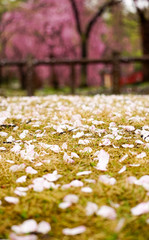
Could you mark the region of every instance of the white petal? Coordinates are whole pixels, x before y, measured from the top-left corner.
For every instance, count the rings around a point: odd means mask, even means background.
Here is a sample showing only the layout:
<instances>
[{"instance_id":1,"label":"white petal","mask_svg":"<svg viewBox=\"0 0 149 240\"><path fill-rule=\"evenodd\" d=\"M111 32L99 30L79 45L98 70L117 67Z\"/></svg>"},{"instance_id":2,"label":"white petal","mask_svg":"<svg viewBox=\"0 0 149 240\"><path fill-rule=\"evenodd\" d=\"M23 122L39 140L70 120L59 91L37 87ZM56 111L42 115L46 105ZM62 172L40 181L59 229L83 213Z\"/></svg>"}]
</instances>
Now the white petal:
<instances>
[{"instance_id":1,"label":"white petal","mask_svg":"<svg viewBox=\"0 0 149 240\"><path fill-rule=\"evenodd\" d=\"M133 148L135 146L132 144L123 144L122 147L125 148Z\"/></svg>"},{"instance_id":2,"label":"white petal","mask_svg":"<svg viewBox=\"0 0 149 240\"><path fill-rule=\"evenodd\" d=\"M31 167L27 167L25 171L27 172L25 173L32 174L37 174L38 172L34 169Z\"/></svg>"},{"instance_id":3,"label":"white petal","mask_svg":"<svg viewBox=\"0 0 149 240\"><path fill-rule=\"evenodd\" d=\"M20 225L21 229L21 233L27 233L36 232L38 228L37 229L37 224L35 220L31 219L25 221Z\"/></svg>"},{"instance_id":4,"label":"white petal","mask_svg":"<svg viewBox=\"0 0 149 240\"><path fill-rule=\"evenodd\" d=\"M67 143L65 143L67 142L63 143L62 148L63 150L67 150Z\"/></svg>"},{"instance_id":5,"label":"white petal","mask_svg":"<svg viewBox=\"0 0 149 240\"><path fill-rule=\"evenodd\" d=\"M51 229L51 227L49 223L45 221L41 221L38 225L37 232L44 234L47 234Z\"/></svg>"},{"instance_id":6,"label":"white petal","mask_svg":"<svg viewBox=\"0 0 149 240\"><path fill-rule=\"evenodd\" d=\"M87 175L91 174L92 171L84 171L83 172L79 172L78 171L77 176Z\"/></svg>"},{"instance_id":7,"label":"white petal","mask_svg":"<svg viewBox=\"0 0 149 240\"><path fill-rule=\"evenodd\" d=\"M71 158L79 158L79 157L75 152L71 152Z\"/></svg>"},{"instance_id":8,"label":"white petal","mask_svg":"<svg viewBox=\"0 0 149 240\"><path fill-rule=\"evenodd\" d=\"M99 161L96 167L97 170L106 171L107 170L107 166L109 162L109 154L103 150L100 150L99 154L98 155L98 159Z\"/></svg>"},{"instance_id":9,"label":"white petal","mask_svg":"<svg viewBox=\"0 0 149 240\"><path fill-rule=\"evenodd\" d=\"M85 140L81 140L81 138L78 142L79 145L86 145L90 143L90 141L86 139Z\"/></svg>"},{"instance_id":10,"label":"white petal","mask_svg":"<svg viewBox=\"0 0 149 240\"><path fill-rule=\"evenodd\" d=\"M144 152L143 152L139 154L135 157L138 158L142 158L146 157L146 153Z\"/></svg>"},{"instance_id":11,"label":"white petal","mask_svg":"<svg viewBox=\"0 0 149 240\"><path fill-rule=\"evenodd\" d=\"M3 137L7 137L8 133L4 132L0 132L0 136Z\"/></svg>"},{"instance_id":12,"label":"white petal","mask_svg":"<svg viewBox=\"0 0 149 240\"><path fill-rule=\"evenodd\" d=\"M145 213L148 213L149 211L149 201L147 202L143 202L139 204L135 207L131 209L131 211L132 215L137 216L141 215Z\"/></svg>"},{"instance_id":13,"label":"white petal","mask_svg":"<svg viewBox=\"0 0 149 240\"><path fill-rule=\"evenodd\" d=\"M116 183L116 179L111 177L108 175L100 175L99 177L99 181L105 184L110 185L114 185Z\"/></svg>"},{"instance_id":14,"label":"white petal","mask_svg":"<svg viewBox=\"0 0 149 240\"><path fill-rule=\"evenodd\" d=\"M126 166L123 166L119 171L118 173L120 174L124 172L125 170L126 172Z\"/></svg>"},{"instance_id":15,"label":"white petal","mask_svg":"<svg viewBox=\"0 0 149 240\"><path fill-rule=\"evenodd\" d=\"M119 161L119 162L123 162L128 156L128 154L125 154Z\"/></svg>"},{"instance_id":16,"label":"white petal","mask_svg":"<svg viewBox=\"0 0 149 240\"><path fill-rule=\"evenodd\" d=\"M112 208L108 206L104 205L97 211L97 215L99 215L105 218L113 220L115 219L117 215L116 214L115 210Z\"/></svg>"},{"instance_id":17,"label":"white petal","mask_svg":"<svg viewBox=\"0 0 149 240\"><path fill-rule=\"evenodd\" d=\"M86 231L86 227L84 226L78 226L80 227L72 228L67 228L63 229L63 234L66 235L73 235L71 236L81 234L85 232Z\"/></svg>"},{"instance_id":18,"label":"white petal","mask_svg":"<svg viewBox=\"0 0 149 240\"><path fill-rule=\"evenodd\" d=\"M73 135L73 138L79 138L83 136L84 134L84 132L79 132L75 135Z\"/></svg>"},{"instance_id":19,"label":"white petal","mask_svg":"<svg viewBox=\"0 0 149 240\"><path fill-rule=\"evenodd\" d=\"M19 236L13 233L11 233L9 237L10 239L11 240L37 240L38 239L36 235L30 234L32 235L23 236Z\"/></svg>"},{"instance_id":20,"label":"white petal","mask_svg":"<svg viewBox=\"0 0 149 240\"><path fill-rule=\"evenodd\" d=\"M26 180L27 176L23 175L25 176L22 176L15 181L18 183L22 183L26 182Z\"/></svg>"},{"instance_id":21,"label":"white petal","mask_svg":"<svg viewBox=\"0 0 149 240\"><path fill-rule=\"evenodd\" d=\"M83 186L83 182L82 182L78 180L73 180L70 184L71 186L76 187L82 187Z\"/></svg>"},{"instance_id":22,"label":"white petal","mask_svg":"<svg viewBox=\"0 0 149 240\"><path fill-rule=\"evenodd\" d=\"M63 202L59 204L59 208L64 209L65 209L71 206L72 205L71 202Z\"/></svg>"},{"instance_id":23,"label":"white petal","mask_svg":"<svg viewBox=\"0 0 149 240\"><path fill-rule=\"evenodd\" d=\"M135 183L137 180L137 178L133 176L131 176L126 179L128 183L132 184L136 184Z\"/></svg>"},{"instance_id":24,"label":"white petal","mask_svg":"<svg viewBox=\"0 0 149 240\"><path fill-rule=\"evenodd\" d=\"M19 165L14 165L9 168L10 171L14 172L18 171L22 171L25 167L25 164L24 163Z\"/></svg>"},{"instance_id":25,"label":"white petal","mask_svg":"<svg viewBox=\"0 0 149 240\"><path fill-rule=\"evenodd\" d=\"M62 175L56 174L54 174L54 171L51 175L50 173L43 176L45 179L51 182L55 182L56 181L60 178L62 177Z\"/></svg>"},{"instance_id":26,"label":"white petal","mask_svg":"<svg viewBox=\"0 0 149 240\"><path fill-rule=\"evenodd\" d=\"M59 146L57 145L52 145L48 148L51 148L49 149L56 153L59 153L61 150Z\"/></svg>"},{"instance_id":27,"label":"white petal","mask_svg":"<svg viewBox=\"0 0 149 240\"><path fill-rule=\"evenodd\" d=\"M15 204L19 203L19 199L15 197L12 197L8 196L4 198L5 200L6 201L10 203Z\"/></svg>"},{"instance_id":28,"label":"white petal","mask_svg":"<svg viewBox=\"0 0 149 240\"><path fill-rule=\"evenodd\" d=\"M14 193L19 196L26 196L26 192L18 191L20 190L15 190Z\"/></svg>"},{"instance_id":29,"label":"white petal","mask_svg":"<svg viewBox=\"0 0 149 240\"><path fill-rule=\"evenodd\" d=\"M125 218L121 218L118 223L115 229L116 232L119 232L123 227L125 222Z\"/></svg>"},{"instance_id":30,"label":"white petal","mask_svg":"<svg viewBox=\"0 0 149 240\"><path fill-rule=\"evenodd\" d=\"M97 204L96 204L92 202L88 202L86 208L86 215L89 216L90 216L97 212L98 208Z\"/></svg>"},{"instance_id":31,"label":"white petal","mask_svg":"<svg viewBox=\"0 0 149 240\"><path fill-rule=\"evenodd\" d=\"M73 194L69 194L65 196L63 200L64 202L77 203L79 199L77 195Z\"/></svg>"},{"instance_id":32,"label":"white petal","mask_svg":"<svg viewBox=\"0 0 149 240\"><path fill-rule=\"evenodd\" d=\"M93 191L92 188L88 187L84 187L80 190L83 192L87 193L91 193Z\"/></svg>"}]
</instances>

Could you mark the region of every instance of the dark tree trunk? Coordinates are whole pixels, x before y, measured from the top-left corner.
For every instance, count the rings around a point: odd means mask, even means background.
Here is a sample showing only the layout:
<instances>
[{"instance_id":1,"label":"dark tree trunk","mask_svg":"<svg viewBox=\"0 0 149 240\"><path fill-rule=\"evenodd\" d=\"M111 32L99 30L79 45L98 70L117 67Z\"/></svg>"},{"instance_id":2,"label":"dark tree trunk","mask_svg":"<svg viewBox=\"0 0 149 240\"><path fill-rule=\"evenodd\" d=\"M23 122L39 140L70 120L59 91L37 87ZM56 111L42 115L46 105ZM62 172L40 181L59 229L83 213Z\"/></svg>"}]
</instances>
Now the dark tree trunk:
<instances>
[{"instance_id":1,"label":"dark tree trunk","mask_svg":"<svg viewBox=\"0 0 149 240\"><path fill-rule=\"evenodd\" d=\"M86 58L88 57L88 53L87 49L88 51L87 44L88 40L87 40L86 36L82 36L81 51L81 56L82 58ZM87 85L87 65L82 65L81 68L81 87L86 87Z\"/></svg>"},{"instance_id":2,"label":"dark tree trunk","mask_svg":"<svg viewBox=\"0 0 149 240\"><path fill-rule=\"evenodd\" d=\"M149 55L149 19L145 18L146 19L142 19L140 23L141 27L142 45L143 56L144 55ZM145 62L144 64L143 62L143 76L144 76L143 78L144 82L149 82L149 62Z\"/></svg>"},{"instance_id":3,"label":"dark tree trunk","mask_svg":"<svg viewBox=\"0 0 149 240\"><path fill-rule=\"evenodd\" d=\"M20 79L21 88L22 90L26 90L27 86L26 72L24 67L23 66L19 66L18 68Z\"/></svg>"},{"instance_id":4,"label":"dark tree trunk","mask_svg":"<svg viewBox=\"0 0 149 240\"><path fill-rule=\"evenodd\" d=\"M52 71L51 80L52 85L56 91L57 90L59 89L59 83L58 78L55 71L55 67L53 66L51 66L52 70L51 68Z\"/></svg>"},{"instance_id":5,"label":"dark tree trunk","mask_svg":"<svg viewBox=\"0 0 149 240\"><path fill-rule=\"evenodd\" d=\"M3 80L2 67L0 65L0 88L2 86Z\"/></svg>"}]
</instances>

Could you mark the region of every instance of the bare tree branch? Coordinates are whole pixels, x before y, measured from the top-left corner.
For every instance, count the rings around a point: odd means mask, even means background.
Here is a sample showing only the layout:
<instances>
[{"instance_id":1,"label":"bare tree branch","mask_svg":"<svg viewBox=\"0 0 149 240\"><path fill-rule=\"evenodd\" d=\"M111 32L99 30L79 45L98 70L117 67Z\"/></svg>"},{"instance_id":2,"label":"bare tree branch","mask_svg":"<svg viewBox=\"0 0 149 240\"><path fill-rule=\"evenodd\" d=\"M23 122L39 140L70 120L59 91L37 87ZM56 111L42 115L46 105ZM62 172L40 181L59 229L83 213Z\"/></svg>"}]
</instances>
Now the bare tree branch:
<instances>
[{"instance_id":1,"label":"bare tree branch","mask_svg":"<svg viewBox=\"0 0 149 240\"><path fill-rule=\"evenodd\" d=\"M140 9L137 5L137 0L133 0L135 6L138 14L140 18L140 19L142 22L146 20L145 14L143 10Z\"/></svg>"},{"instance_id":2,"label":"bare tree branch","mask_svg":"<svg viewBox=\"0 0 149 240\"><path fill-rule=\"evenodd\" d=\"M80 17L79 13L75 0L69 0L72 7L72 9L75 17L77 32L78 30L79 35L82 35L82 31L81 26Z\"/></svg>"}]
</instances>

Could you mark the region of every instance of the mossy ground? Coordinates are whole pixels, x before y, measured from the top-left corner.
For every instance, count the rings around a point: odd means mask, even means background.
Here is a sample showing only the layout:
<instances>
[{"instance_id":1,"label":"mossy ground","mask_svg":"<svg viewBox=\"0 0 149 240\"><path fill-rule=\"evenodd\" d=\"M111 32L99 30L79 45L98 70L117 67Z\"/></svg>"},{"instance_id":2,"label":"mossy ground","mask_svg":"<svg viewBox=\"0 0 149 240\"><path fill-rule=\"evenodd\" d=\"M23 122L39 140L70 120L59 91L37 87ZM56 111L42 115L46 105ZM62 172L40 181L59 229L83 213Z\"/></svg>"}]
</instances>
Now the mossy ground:
<instances>
[{"instance_id":1,"label":"mossy ground","mask_svg":"<svg viewBox=\"0 0 149 240\"><path fill-rule=\"evenodd\" d=\"M45 235L38 235L38 239L49 239L53 240L60 239L66 240L70 239L81 240L145 240L149 239L149 225L145 222L149 217L149 213L138 216L132 216L131 212L131 208L142 202L149 200L147 192L143 187L129 184L126 181L127 177L132 176L139 178L144 175L149 174L149 148L146 148L146 142L138 135L132 131L128 131L121 128L121 125L129 125L141 130L143 126L149 125L149 96L115 96L75 97L70 97L56 96L49 97L22 98L17 97L13 98L0 98L0 113L9 112L8 118L5 121L5 126L0 126L0 131L8 133L8 137L0 137L0 147L5 147L6 151L0 151L1 158L0 163L0 199L2 203L0 206L0 239L9 238L11 231L11 226L20 224L25 220L30 219L34 219L38 222L43 220L51 223L51 231ZM61 186L70 182L75 179L81 180L85 185L92 188L92 193L87 193L81 192L80 188L56 189L47 189L41 192L35 192L31 188L25 197L19 197L19 203L15 205L7 203L3 197L10 196L17 197L14 192L15 188L19 186L29 186L34 178L41 177L45 174L54 172L52 171L56 170L63 176L56 182ZM32 162L25 160L18 155L10 151L15 143L6 143L6 139L11 135L15 140L20 140L19 136L25 130L30 130L21 143L22 150L26 141L34 140L35 151L40 155ZM90 216L86 216L85 209L88 201L96 203L99 207L103 205L111 206L111 203L117 203L121 205L116 209L117 217L115 220L109 220L96 215ZM68 147L66 151L69 156L73 151L79 155L79 159L75 159L75 163L69 164L63 161L63 152L55 153L50 150L41 148L39 142L58 145L61 149L63 143L67 143ZM97 162L94 159L95 152L102 149L109 153L110 159L107 172L102 172L96 169ZM121 131L122 138L120 140L110 139L112 144L108 146L99 146L104 136L111 133L109 126L110 122L114 122L117 129ZM62 133L56 132L52 126L62 126L64 122L73 127L74 122L71 117L80 113L81 119L82 127L75 126L76 132L66 130ZM15 164L20 164L25 162L26 166L31 166L39 172L35 175L26 174L24 170L13 173L8 170L12 165L5 160L13 160ZM65 196L72 193L79 196L79 202L62 211L58 206ZM61 233L64 228L72 228L81 225L87 226L86 232L80 235L72 236L66 236ZM78 145L78 139L72 137L75 133L84 127L82 126L89 126L84 128L84 133L92 135L80 137L83 139L90 139L89 145ZM117 182L112 186L102 184L98 179L101 174L107 174L116 178ZM99 135L91 130L93 120L103 121L104 123L100 125L95 125L96 129L105 129L106 133ZM78 171L92 170L92 173L88 176L77 176ZM23 175L27 175L27 182L19 184L15 180ZM133 152L137 153L146 152L147 156L142 159L137 159ZM41 162L46 159L52 160L49 164L45 163L39 167L34 166L36 162ZM124 224L120 230L116 231L119 220L125 218ZM36 137L36 130L46 131L44 137ZM92 153L85 153L79 152L86 147L92 147ZM134 149L123 148L122 144L134 144ZM117 174L124 164L128 169L121 174ZM126 154L128 154L128 158L120 164L119 159ZM88 178L96 180L96 183L88 183L84 181ZM19 128L16 130L7 124L14 123ZM140 167L130 167L129 165L135 163L139 163ZM142 140L144 144L137 145L135 140ZM40 122L38 127L33 127L36 122ZM42 156L42 150L46 151L46 155ZM138 119L132 118L138 116ZM114 148L115 145L120 148Z\"/></svg>"}]
</instances>

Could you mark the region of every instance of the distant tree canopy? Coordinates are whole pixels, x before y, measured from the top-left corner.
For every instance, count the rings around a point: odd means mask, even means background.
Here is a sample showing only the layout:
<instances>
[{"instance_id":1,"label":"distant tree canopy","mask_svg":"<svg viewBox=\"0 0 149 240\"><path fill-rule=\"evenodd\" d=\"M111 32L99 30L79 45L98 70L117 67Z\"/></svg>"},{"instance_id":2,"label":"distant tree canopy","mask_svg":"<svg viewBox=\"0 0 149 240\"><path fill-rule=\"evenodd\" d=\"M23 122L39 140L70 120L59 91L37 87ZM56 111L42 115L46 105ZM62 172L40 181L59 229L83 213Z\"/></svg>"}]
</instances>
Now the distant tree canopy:
<instances>
[{"instance_id":1,"label":"distant tree canopy","mask_svg":"<svg viewBox=\"0 0 149 240\"><path fill-rule=\"evenodd\" d=\"M80 18L80 29L82 28L81 38L76 27L76 19L74 16L74 9L69 0L58 1L54 0L38 0L34 1L29 1L22 3L19 9L17 9L4 13L1 26L5 26L1 39L5 39L3 42L3 55L10 59L15 59L26 58L30 56L35 57L39 59L52 57L59 58L67 57L75 58L82 57L99 58L103 52L105 47L101 37L107 30L103 20L99 17L101 13L105 11L107 6L111 6L117 0L111 0L110 3L100 6L99 11L99 16L96 16L95 9L89 9L85 1L74 1L76 7ZM53 78L59 78L61 83L69 81L69 71L67 68L57 67L53 67L45 71L41 71L41 75L46 78L50 74L57 76ZM88 84L96 84L100 82L99 71L101 67L97 66L93 70L89 66L88 71ZM84 46L87 54L83 55L82 53ZM85 26L87 26L86 35L84 33Z\"/></svg>"}]
</instances>

